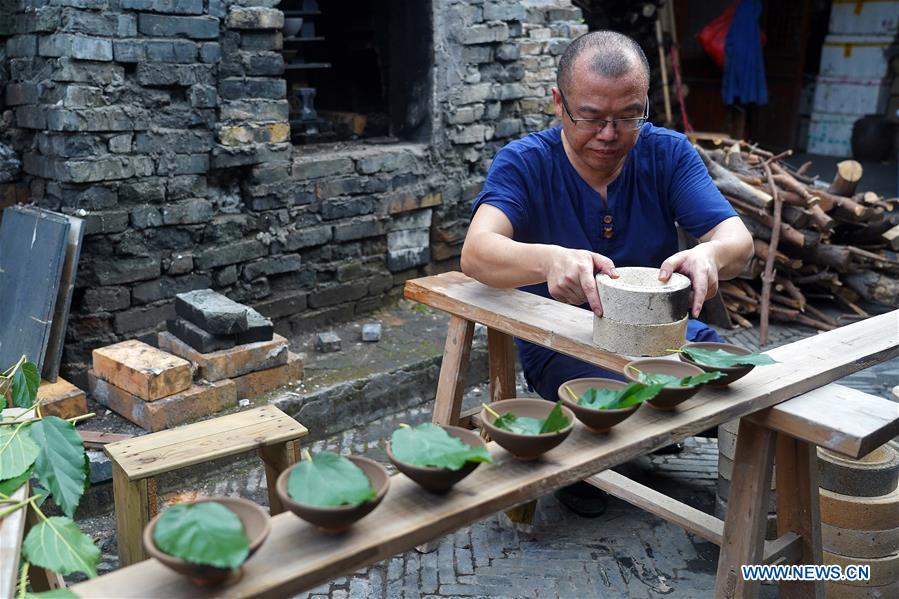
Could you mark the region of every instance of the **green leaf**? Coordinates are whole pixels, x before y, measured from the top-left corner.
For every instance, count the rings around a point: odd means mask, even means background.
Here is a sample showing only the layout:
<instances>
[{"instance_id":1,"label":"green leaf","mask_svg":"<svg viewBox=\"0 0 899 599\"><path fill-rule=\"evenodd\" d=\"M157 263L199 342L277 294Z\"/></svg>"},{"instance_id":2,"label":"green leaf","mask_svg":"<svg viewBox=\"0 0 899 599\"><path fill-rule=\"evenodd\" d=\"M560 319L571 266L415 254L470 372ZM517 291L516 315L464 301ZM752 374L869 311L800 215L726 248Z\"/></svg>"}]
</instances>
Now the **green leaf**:
<instances>
[{"instance_id":1,"label":"green leaf","mask_svg":"<svg viewBox=\"0 0 899 599\"><path fill-rule=\"evenodd\" d=\"M374 498L376 494L366 474L349 459L332 452L322 452L315 455L311 461L303 460L292 471L288 480L288 493L295 501L307 505L319 507L334 507L344 505L357 505Z\"/></svg>"},{"instance_id":2,"label":"green leaf","mask_svg":"<svg viewBox=\"0 0 899 599\"><path fill-rule=\"evenodd\" d=\"M640 383L633 382L620 389L601 389L589 388L578 398L577 405L594 409L624 409L654 398L664 386L660 385L651 385L647 386Z\"/></svg>"},{"instance_id":3,"label":"green leaf","mask_svg":"<svg viewBox=\"0 0 899 599\"><path fill-rule=\"evenodd\" d=\"M35 462L41 450L29 434L30 425L26 424L19 425L6 425L0 426L0 480L5 480L19 476Z\"/></svg>"},{"instance_id":4,"label":"green leaf","mask_svg":"<svg viewBox=\"0 0 899 599\"><path fill-rule=\"evenodd\" d=\"M15 373L12 380L12 399L13 403L16 407L27 408L33 407L40 382L40 375L36 367L33 363L25 361L22 365Z\"/></svg>"},{"instance_id":5,"label":"green leaf","mask_svg":"<svg viewBox=\"0 0 899 599\"><path fill-rule=\"evenodd\" d=\"M79 599L77 595L67 588L62 588L36 593L25 593L25 599Z\"/></svg>"},{"instance_id":6,"label":"green leaf","mask_svg":"<svg viewBox=\"0 0 899 599\"><path fill-rule=\"evenodd\" d=\"M249 540L239 517L224 505L216 502L201 502L189 504L179 504L166 509L155 525L153 536L155 542L159 549L168 554L196 564L203 564L225 569L236 569L247 559L249 552Z\"/></svg>"},{"instance_id":7,"label":"green leaf","mask_svg":"<svg viewBox=\"0 0 899 599\"><path fill-rule=\"evenodd\" d=\"M451 436L440 426L429 423L424 423L412 428L403 427L394 431L391 437L391 451L397 459L403 462L426 467L445 468L454 471L461 469L467 462L482 462L493 463L489 452L482 446L472 447L457 438Z\"/></svg>"},{"instance_id":8,"label":"green leaf","mask_svg":"<svg viewBox=\"0 0 899 599\"><path fill-rule=\"evenodd\" d=\"M32 436L41 448L35 464L35 474L38 480L49 489L55 501L66 515L72 516L85 489L85 453L81 437L75 429L73 424L54 416L47 416L32 425Z\"/></svg>"},{"instance_id":9,"label":"green leaf","mask_svg":"<svg viewBox=\"0 0 899 599\"><path fill-rule=\"evenodd\" d=\"M717 371L684 377L680 377L659 373L649 373L638 370L640 382L647 385L661 385L668 388L687 388L696 386L719 378L723 375Z\"/></svg>"},{"instance_id":10,"label":"green leaf","mask_svg":"<svg viewBox=\"0 0 899 599\"><path fill-rule=\"evenodd\" d=\"M30 479L33 472L33 467L29 466L22 474L12 478L0 481L0 497L9 497L25 483Z\"/></svg>"},{"instance_id":11,"label":"green leaf","mask_svg":"<svg viewBox=\"0 0 899 599\"><path fill-rule=\"evenodd\" d=\"M517 434L536 435L556 432L567 427L570 423L569 419L562 414L561 405L561 400L555 404L555 405L545 420L523 416L518 416L511 412L507 412L494 420L494 426Z\"/></svg>"},{"instance_id":12,"label":"green leaf","mask_svg":"<svg viewBox=\"0 0 899 599\"><path fill-rule=\"evenodd\" d=\"M743 355L736 354L719 349L713 350L709 350L687 346L679 350L697 363L712 367L729 367L741 365L753 365L757 366L774 364L778 362L766 354L754 353Z\"/></svg>"},{"instance_id":13,"label":"green leaf","mask_svg":"<svg viewBox=\"0 0 899 599\"><path fill-rule=\"evenodd\" d=\"M0 411L6 409L8 404L4 395L0 394Z\"/></svg>"},{"instance_id":14,"label":"green leaf","mask_svg":"<svg viewBox=\"0 0 899 599\"><path fill-rule=\"evenodd\" d=\"M23 556L32 564L52 570L63 575L75 572L80 572L90 577L96 577L96 567L100 559L101 553L88 536L84 534L71 518L56 516L44 520L30 530L23 544Z\"/></svg>"}]
</instances>

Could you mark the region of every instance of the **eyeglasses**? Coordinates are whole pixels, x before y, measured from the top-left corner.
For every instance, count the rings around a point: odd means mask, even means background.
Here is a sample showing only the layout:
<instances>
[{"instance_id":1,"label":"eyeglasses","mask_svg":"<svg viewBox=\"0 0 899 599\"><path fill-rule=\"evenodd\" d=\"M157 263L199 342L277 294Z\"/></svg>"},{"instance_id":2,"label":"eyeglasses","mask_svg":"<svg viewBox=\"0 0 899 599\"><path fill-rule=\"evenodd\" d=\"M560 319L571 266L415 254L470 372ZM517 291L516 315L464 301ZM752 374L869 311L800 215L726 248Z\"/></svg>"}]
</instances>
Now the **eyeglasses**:
<instances>
[{"instance_id":1,"label":"eyeglasses","mask_svg":"<svg viewBox=\"0 0 899 599\"><path fill-rule=\"evenodd\" d=\"M644 113L642 117L630 118L608 119L575 118L572 114L565 98L560 89L559 92L563 106L569 118L579 130L587 131L591 131L595 134L604 130L607 125L611 124L615 131L625 131L630 132L638 130L648 120L649 114L649 107L648 96L646 99Z\"/></svg>"}]
</instances>

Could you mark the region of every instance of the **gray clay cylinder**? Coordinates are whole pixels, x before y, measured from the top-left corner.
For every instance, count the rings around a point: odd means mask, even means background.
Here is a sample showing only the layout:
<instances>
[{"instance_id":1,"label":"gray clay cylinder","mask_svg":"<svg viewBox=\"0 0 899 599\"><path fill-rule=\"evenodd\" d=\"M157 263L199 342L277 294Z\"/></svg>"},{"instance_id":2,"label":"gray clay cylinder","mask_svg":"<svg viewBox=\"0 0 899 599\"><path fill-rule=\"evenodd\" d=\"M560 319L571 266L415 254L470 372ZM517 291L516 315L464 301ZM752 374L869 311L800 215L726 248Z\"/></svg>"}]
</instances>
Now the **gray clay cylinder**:
<instances>
[{"instance_id":1,"label":"gray clay cylinder","mask_svg":"<svg viewBox=\"0 0 899 599\"><path fill-rule=\"evenodd\" d=\"M658 279L659 269L642 267L623 267L616 269L620 277L614 279L604 274L597 275L596 280L604 317L623 324L640 325L659 325L680 321L688 316L690 305L691 285L690 278L675 272L665 284Z\"/></svg>"}]
</instances>

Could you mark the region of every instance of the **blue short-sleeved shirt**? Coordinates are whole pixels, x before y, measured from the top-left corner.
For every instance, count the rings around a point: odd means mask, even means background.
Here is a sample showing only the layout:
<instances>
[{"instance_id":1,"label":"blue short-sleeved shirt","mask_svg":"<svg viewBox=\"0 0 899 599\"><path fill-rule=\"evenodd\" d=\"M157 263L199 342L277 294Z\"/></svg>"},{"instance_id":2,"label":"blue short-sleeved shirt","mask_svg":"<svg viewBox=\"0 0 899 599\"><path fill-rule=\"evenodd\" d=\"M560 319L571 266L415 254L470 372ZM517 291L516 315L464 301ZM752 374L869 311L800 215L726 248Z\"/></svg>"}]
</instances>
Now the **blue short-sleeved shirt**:
<instances>
[{"instance_id":1,"label":"blue short-sleeved shirt","mask_svg":"<svg viewBox=\"0 0 899 599\"><path fill-rule=\"evenodd\" d=\"M473 203L472 214L485 202L502 210L512 224L515 241L558 245L576 249L585 249L610 257L617 267L633 266L659 267L664 260L679 250L675 222L697 238L736 213L715 186L699 156L684 135L647 123L642 128L637 142L628 155L621 173L607 188L607 202L583 180L571 164L563 148L560 128L548 129L509 143L496 154L480 194ZM517 340L525 373L539 373L553 351ZM525 291L550 297L546 283L521 287ZM606 226L612 226L610 238L603 234Z\"/></svg>"}]
</instances>

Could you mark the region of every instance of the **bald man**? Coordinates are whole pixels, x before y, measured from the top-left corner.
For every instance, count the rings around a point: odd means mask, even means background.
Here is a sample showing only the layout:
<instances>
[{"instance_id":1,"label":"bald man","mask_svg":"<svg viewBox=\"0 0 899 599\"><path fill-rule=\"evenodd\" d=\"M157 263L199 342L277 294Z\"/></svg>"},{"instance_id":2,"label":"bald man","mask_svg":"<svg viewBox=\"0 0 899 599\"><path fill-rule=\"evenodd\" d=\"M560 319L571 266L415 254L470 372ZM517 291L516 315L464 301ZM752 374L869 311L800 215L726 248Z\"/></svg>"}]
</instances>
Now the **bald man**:
<instances>
[{"instance_id":1,"label":"bald man","mask_svg":"<svg viewBox=\"0 0 899 599\"><path fill-rule=\"evenodd\" d=\"M753 253L752 239L739 217L714 185L697 153L684 135L648 123L649 66L641 47L628 37L611 31L596 31L574 40L560 59L556 87L551 90L556 114L562 126L528 135L505 146L495 156L482 191L472 206L473 215L460 260L464 273L488 285L505 288L514 287L603 314L594 276L601 271L616 278L616 266L660 267L660 279L667 280L674 271L690 277L693 290L691 313L697 318L705 300L715 295L719 280L733 277L743 269ZM555 402L560 383L577 377L622 376L516 338L526 382L544 398ZM719 340L717 334L704 323L690 319L687 340ZM678 251L676 223L702 242L690 250Z\"/></svg>"}]
</instances>

